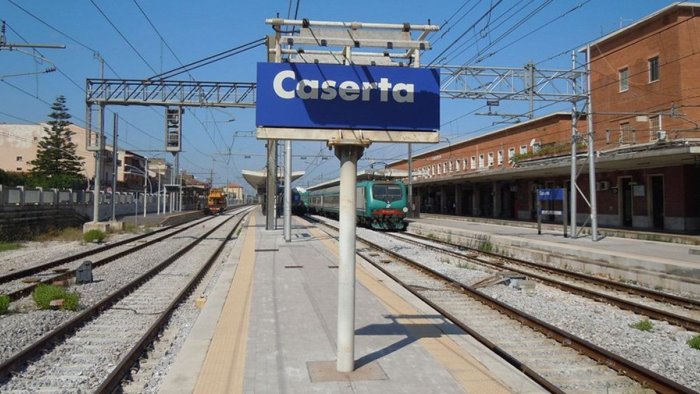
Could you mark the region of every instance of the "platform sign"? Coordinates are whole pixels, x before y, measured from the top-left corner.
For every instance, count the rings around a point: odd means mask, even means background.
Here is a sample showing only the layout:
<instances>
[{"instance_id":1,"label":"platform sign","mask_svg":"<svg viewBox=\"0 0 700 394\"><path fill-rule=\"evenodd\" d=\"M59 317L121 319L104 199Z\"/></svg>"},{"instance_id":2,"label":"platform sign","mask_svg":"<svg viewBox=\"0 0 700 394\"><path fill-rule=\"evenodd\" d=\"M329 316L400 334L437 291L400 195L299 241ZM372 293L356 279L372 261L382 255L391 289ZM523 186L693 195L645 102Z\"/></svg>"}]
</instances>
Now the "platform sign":
<instances>
[{"instance_id":1,"label":"platform sign","mask_svg":"<svg viewBox=\"0 0 700 394\"><path fill-rule=\"evenodd\" d=\"M537 212L538 234L541 234L541 215L562 215L563 230L563 234L566 239L567 235L567 196L566 189L562 188L548 188L544 189L537 189ZM541 201L562 201L562 210L542 209Z\"/></svg>"},{"instance_id":2,"label":"platform sign","mask_svg":"<svg viewBox=\"0 0 700 394\"><path fill-rule=\"evenodd\" d=\"M324 129L405 131L437 134L440 123L439 71L435 69L381 66L293 63L258 63L257 80L256 125L261 128L301 129L297 132L302 135L305 129Z\"/></svg>"}]
</instances>

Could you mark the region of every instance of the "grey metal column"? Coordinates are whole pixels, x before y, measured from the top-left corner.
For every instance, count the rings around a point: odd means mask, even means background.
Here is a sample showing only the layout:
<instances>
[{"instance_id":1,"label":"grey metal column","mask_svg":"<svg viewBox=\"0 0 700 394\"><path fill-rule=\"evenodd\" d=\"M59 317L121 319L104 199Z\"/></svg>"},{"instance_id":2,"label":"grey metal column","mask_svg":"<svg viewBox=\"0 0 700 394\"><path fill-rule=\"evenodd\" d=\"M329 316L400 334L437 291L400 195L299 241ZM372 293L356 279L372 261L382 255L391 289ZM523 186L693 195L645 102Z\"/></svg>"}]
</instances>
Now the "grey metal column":
<instances>
[{"instance_id":1,"label":"grey metal column","mask_svg":"<svg viewBox=\"0 0 700 394\"><path fill-rule=\"evenodd\" d=\"M148 188L147 190L148 182L148 160L149 159L145 158L144 179L144 203L143 216L146 217L147 215L147 204Z\"/></svg>"},{"instance_id":2,"label":"grey metal column","mask_svg":"<svg viewBox=\"0 0 700 394\"><path fill-rule=\"evenodd\" d=\"M590 45L588 45L586 50L587 72L587 103L588 108L587 113L588 135L588 148L589 170L589 196L591 207L591 235L593 241L598 241L597 226L597 200L595 162L595 146L593 126L592 103L591 94Z\"/></svg>"},{"instance_id":3,"label":"grey metal column","mask_svg":"<svg viewBox=\"0 0 700 394\"><path fill-rule=\"evenodd\" d=\"M286 242L291 242L291 205L292 201L291 186L292 150L291 140L287 140L285 143L285 157L284 188L284 238Z\"/></svg>"},{"instance_id":4,"label":"grey metal column","mask_svg":"<svg viewBox=\"0 0 700 394\"><path fill-rule=\"evenodd\" d=\"M267 163L266 202L266 230L274 230L276 226L275 213L275 198L277 185L276 152L277 140L268 140L267 143Z\"/></svg>"},{"instance_id":5,"label":"grey metal column","mask_svg":"<svg viewBox=\"0 0 700 394\"><path fill-rule=\"evenodd\" d=\"M113 163L112 170L113 171L112 178L112 186L111 211L112 213L111 220L114 221L116 220L116 204L115 200L117 189L117 174L118 168L117 164L118 152L118 114L114 112L113 121L113 150L112 159Z\"/></svg>"},{"instance_id":6,"label":"grey metal column","mask_svg":"<svg viewBox=\"0 0 700 394\"><path fill-rule=\"evenodd\" d=\"M99 222L100 185L101 181L102 163L102 150L104 147L103 141L104 119L104 105L101 104L99 108L99 120L98 145L98 149L95 154L96 161L95 170L95 184L93 190L93 222Z\"/></svg>"},{"instance_id":7,"label":"grey metal column","mask_svg":"<svg viewBox=\"0 0 700 394\"><path fill-rule=\"evenodd\" d=\"M339 235L338 299L337 354L337 372L352 372L354 368L355 281L356 225L356 191L357 161L361 156L364 148L360 146L346 145L340 145L335 147L335 154L340 160L340 186L339 219L340 228Z\"/></svg>"},{"instance_id":8,"label":"grey metal column","mask_svg":"<svg viewBox=\"0 0 700 394\"><path fill-rule=\"evenodd\" d=\"M407 199L409 211L409 217L414 218L413 191L413 171L412 148L412 144L408 143L408 193Z\"/></svg>"},{"instance_id":9,"label":"grey metal column","mask_svg":"<svg viewBox=\"0 0 700 394\"><path fill-rule=\"evenodd\" d=\"M578 113L576 101L572 101L572 126L571 149L570 187L571 188L570 197L570 230L571 238L576 238L576 219L577 211L576 200L577 196L576 179L576 161L577 149L578 133L577 129ZM576 52L572 50L572 69L576 69ZM575 93L576 89L576 79L575 75L572 80L573 90Z\"/></svg>"}]
</instances>

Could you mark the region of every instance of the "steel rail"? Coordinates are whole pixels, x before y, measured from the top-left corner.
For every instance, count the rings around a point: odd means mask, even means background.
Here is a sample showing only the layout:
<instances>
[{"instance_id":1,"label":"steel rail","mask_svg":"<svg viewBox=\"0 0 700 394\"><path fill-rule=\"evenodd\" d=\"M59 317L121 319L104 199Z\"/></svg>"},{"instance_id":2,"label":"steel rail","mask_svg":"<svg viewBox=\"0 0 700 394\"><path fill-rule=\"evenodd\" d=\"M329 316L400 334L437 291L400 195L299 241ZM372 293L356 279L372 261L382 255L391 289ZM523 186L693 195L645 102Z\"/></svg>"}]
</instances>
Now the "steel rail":
<instances>
[{"instance_id":1,"label":"steel rail","mask_svg":"<svg viewBox=\"0 0 700 394\"><path fill-rule=\"evenodd\" d=\"M415 241L402 237L395 237L406 242L413 243L423 247L427 247L452 256L477 262L499 270L507 270L523 274L547 284L565 291L598 301L614 305L622 309L627 310L682 327L692 331L700 332L700 321L689 317L680 315L613 296L559 281L547 276L537 274L527 270L508 266L508 267L472 256ZM616 283L620 286L609 286L610 280L600 278L600 283L596 277L549 267L538 263L532 263L527 261L479 251L479 253L489 254L504 260L509 260L517 264L534 266L536 269L540 269L595 285L599 285L642 297L647 297L659 302L668 302L667 294L663 293L659 298L653 297L660 292L653 291L649 293L648 289ZM675 305L686 307L693 304L694 300L671 295L677 302L670 302ZM449 243L433 240L426 237L418 236L416 238L432 242L454 246L458 246Z\"/></svg>"},{"instance_id":2,"label":"steel rail","mask_svg":"<svg viewBox=\"0 0 700 394\"><path fill-rule=\"evenodd\" d=\"M2 284L28 276L30 276L45 270L76 260L90 256L94 254L100 253L125 244L136 241L141 239L173 228L175 226L168 226L149 233L142 234L119 241L101 246L100 247L48 262L39 265L16 271L14 271L0 275L0 284Z\"/></svg>"},{"instance_id":3,"label":"steel rail","mask_svg":"<svg viewBox=\"0 0 700 394\"><path fill-rule=\"evenodd\" d=\"M445 281L462 290L464 294L524 325L549 337L564 345L572 348L601 364L628 376L643 385L661 393L695 393L695 391L646 368L613 353L585 340L560 329L535 317L514 308L454 279L448 277L407 257L400 255L373 242L358 236L360 241L394 258L431 275ZM391 276L383 267L369 260L371 264L384 273ZM398 281L403 287L416 294L408 285ZM449 319L462 328L462 323L457 320ZM418 295L424 302L426 297ZM327 226L333 228L330 224L322 223Z\"/></svg>"},{"instance_id":4,"label":"steel rail","mask_svg":"<svg viewBox=\"0 0 700 394\"><path fill-rule=\"evenodd\" d=\"M137 343L120 362L96 391L98 393L110 393L116 391L120 385L122 380L130 373L132 366L138 362L149 345L156 340L158 335L166 325L177 307L192 293L213 264L217 259L232 236L240 227L248 213L242 213L238 221L199 271L179 293L166 309L141 338Z\"/></svg>"},{"instance_id":5,"label":"steel rail","mask_svg":"<svg viewBox=\"0 0 700 394\"><path fill-rule=\"evenodd\" d=\"M5 361L0 366L0 384L8 380L12 373L20 369L30 361L39 357L51 349L65 337L73 333L139 287L182 256L230 220L233 216L216 226L148 271L113 293L59 326Z\"/></svg>"},{"instance_id":6,"label":"steel rail","mask_svg":"<svg viewBox=\"0 0 700 394\"><path fill-rule=\"evenodd\" d=\"M481 254L514 262L518 264L534 266L539 269L546 270L561 275L599 285L626 292L653 299L660 302L665 302L692 309L700 309L700 300L696 300L641 287L627 284L603 278L596 277L582 273L570 271L540 263L525 260L506 256L491 252L487 252L472 248L426 237L418 234L411 233L406 235L436 243L473 251Z\"/></svg>"},{"instance_id":7,"label":"steel rail","mask_svg":"<svg viewBox=\"0 0 700 394\"><path fill-rule=\"evenodd\" d=\"M418 238L467 250L471 250L480 254L498 258L504 258L521 264L530 265L574 278L599 284L603 283L608 287L622 291L636 293L645 297L651 298L657 301L670 303L675 305L693 309L700 309L700 300L682 297L638 286L631 285L604 278L598 278L582 273L569 271L559 268L540 263L520 259L506 256L491 252L482 251L478 249L462 245L459 245L444 241L434 239L414 233L408 235Z\"/></svg>"},{"instance_id":8,"label":"steel rail","mask_svg":"<svg viewBox=\"0 0 700 394\"><path fill-rule=\"evenodd\" d=\"M92 267L95 268L105 265L113 261L143 249L154 244L162 241L211 219L207 218L207 220L197 221L186 226L169 233L135 246L134 247L111 255L92 263ZM68 279L75 277L77 269L73 269L62 273L58 273L55 275L32 284L7 294L11 301L15 301L30 294L38 285L51 283L55 281L59 281ZM160 230L146 235L151 235L164 230ZM100 250L102 252L112 248ZM129 241L134 241L134 238L130 238ZM73 259L66 262L70 262L77 259ZM171 227L166 229L173 229ZM139 239L143 238L141 235ZM56 265L52 265L54 268Z\"/></svg>"}]
</instances>

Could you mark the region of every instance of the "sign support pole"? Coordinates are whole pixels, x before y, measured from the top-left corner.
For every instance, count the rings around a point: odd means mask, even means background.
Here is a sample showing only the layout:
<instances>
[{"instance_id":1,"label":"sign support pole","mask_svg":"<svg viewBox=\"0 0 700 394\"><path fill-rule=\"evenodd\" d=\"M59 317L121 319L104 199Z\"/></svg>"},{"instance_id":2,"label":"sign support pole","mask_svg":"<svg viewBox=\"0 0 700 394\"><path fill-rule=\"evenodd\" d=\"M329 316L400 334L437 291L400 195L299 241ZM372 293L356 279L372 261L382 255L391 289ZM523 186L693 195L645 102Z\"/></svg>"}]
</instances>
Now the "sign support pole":
<instances>
[{"instance_id":1,"label":"sign support pole","mask_svg":"<svg viewBox=\"0 0 700 394\"><path fill-rule=\"evenodd\" d=\"M275 208L275 201L277 185L276 152L277 140L267 140L267 169L266 198L266 230L275 230L276 225L275 215L276 217Z\"/></svg>"},{"instance_id":2,"label":"sign support pole","mask_svg":"<svg viewBox=\"0 0 700 394\"><path fill-rule=\"evenodd\" d=\"M291 140L286 140L285 142L284 187L284 236L285 242L291 242L291 205L292 201L291 186L292 150Z\"/></svg>"},{"instance_id":3,"label":"sign support pole","mask_svg":"<svg viewBox=\"0 0 700 394\"><path fill-rule=\"evenodd\" d=\"M337 372L352 372L354 368L355 303L356 235L356 191L357 161L362 155L364 147L356 145L337 145L334 152L340 161L340 182L339 215L340 229L339 233L338 306L337 342Z\"/></svg>"}]
</instances>

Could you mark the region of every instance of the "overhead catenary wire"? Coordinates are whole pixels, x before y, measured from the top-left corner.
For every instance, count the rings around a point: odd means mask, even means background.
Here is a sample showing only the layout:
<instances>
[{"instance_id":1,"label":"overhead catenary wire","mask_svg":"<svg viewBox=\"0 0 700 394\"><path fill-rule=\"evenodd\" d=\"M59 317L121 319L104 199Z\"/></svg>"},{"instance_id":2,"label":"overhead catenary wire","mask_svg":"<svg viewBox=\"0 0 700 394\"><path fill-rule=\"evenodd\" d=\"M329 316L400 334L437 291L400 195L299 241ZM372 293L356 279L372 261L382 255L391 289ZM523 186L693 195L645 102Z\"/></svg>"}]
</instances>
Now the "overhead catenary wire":
<instances>
[{"instance_id":1,"label":"overhead catenary wire","mask_svg":"<svg viewBox=\"0 0 700 394\"><path fill-rule=\"evenodd\" d=\"M156 73L156 71L144 57L134 46L119 29L104 12L93 0L89 0L98 11L107 21L114 29L118 34L128 45L147 66L152 72Z\"/></svg>"},{"instance_id":2,"label":"overhead catenary wire","mask_svg":"<svg viewBox=\"0 0 700 394\"><path fill-rule=\"evenodd\" d=\"M224 59L247 51L253 49L258 46L262 45L266 42L266 38L261 38L227 50L187 64L177 68L152 76L146 80L161 80L171 78L175 76L192 70Z\"/></svg>"}]
</instances>

